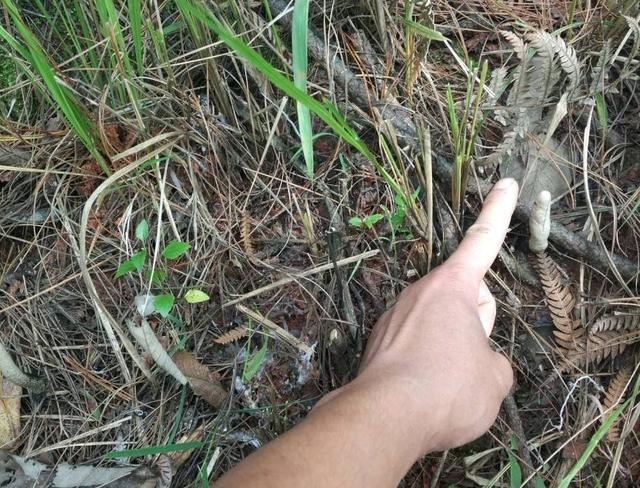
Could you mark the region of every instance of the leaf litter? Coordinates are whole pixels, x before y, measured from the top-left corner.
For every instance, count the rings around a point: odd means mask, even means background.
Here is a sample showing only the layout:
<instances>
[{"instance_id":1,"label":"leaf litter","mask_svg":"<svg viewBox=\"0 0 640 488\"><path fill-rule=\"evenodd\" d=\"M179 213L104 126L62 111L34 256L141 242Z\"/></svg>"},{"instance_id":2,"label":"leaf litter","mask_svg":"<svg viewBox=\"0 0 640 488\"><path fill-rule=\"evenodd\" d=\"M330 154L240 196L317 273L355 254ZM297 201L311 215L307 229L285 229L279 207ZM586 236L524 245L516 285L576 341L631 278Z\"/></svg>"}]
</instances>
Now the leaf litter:
<instances>
[{"instance_id":1,"label":"leaf litter","mask_svg":"<svg viewBox=\"0 0 640 488\"><path fill-rule=\"evenodd\" d=\"M460 225L463 231L480 208L474 185L510 174L523 182L520 202L530 207L541 190L551 191L551 226L564 225L581 237L601 233L609 253L622 254L637 264L640 230L635 179L640 144L636 123L637 37L635 11L623 18L610 9L571 12L560 2L544 10L533 4L508 3L490 12L467 5L418 2L412 20L451 40L456 26L456 60L439 41L405 43L404 4L388 2L382 10L335 4L330 14L310 2L309 85L314 98L330 97L395 179L393 186L314 116L312 132L332 150L315 153L314 184L298 169L300 141L295 127L295 106L256 69L202 31L190 31L177 14L141 1L141 12L163 23L163 42L151 28L142 33L143 61L144 77L111 64L114 55L95 56L95 46L107 46L92 17L77 46L58 34L65 24L34 29L64 82L78 92L112 174L147 157L136 170L114 180L90 210L87 228L87 269L101 303L120 325L136 320L117 340L133 339L155 359L154 381L146 380L132 361L114 362L115 345L105 335L77 263L78 224L87 198L108 176L61 117L47 130L51 112L63 114L43 96L29 106L41 84L26 71L0 92L0 219L3 292L0 298L4 344L15 365L27 378L48 379L44 402L27 390L21 403L4 399L7 416L2 422L14 450L3 459L23 479L28 480L18 461L31 462L37 452L40 472L52 474L56 466L78 466L90 475L97 460L114 451L135 464L141 482L186 486L202 475L214 480L244 455L301 420L321 395L353 378L368 331L405 284L439 263L445 255L443 236L456 235L458 226L446 224L449 182L406 145L397 144L397 168L380 149L378 134L386 108L401 102L401 115L411 113L429 128L435 157L453 160L441 96L450 85L459 111L475 60L489 60L491 88L480 105L482 125L470 178ZM633 396L634 377L620 385L634 366L638 298L622 291L608 271L556 241L535 256L526 251L526 233L516 219L505 249L519 266L536 267L542 287L524 284L515 267L497 263L488 284L499 299L496 345L509 353L518 377L514 400L526 437L511 451L513 417L506 415L475 445L473 462L463 463L464 450L447 457L428 455L407 475L406 486L487 483L505 466L520 466L522 476L553 487L586 451L594 425L602 425L593 399L609 407ZM635 486L640 475L640 447L633 433L637 402L611 427L609 440L593 453L577 478L582 484L606 472L612 486ZM286 73L286 16L271 24L254 4L217 5L228 23L256 29L252 44ZM433 219L426 230L392 190L401 181L409 196L422 182L416 168L433 170ZM587 177L597 222L592 221L575 162L582 153L583 100L593 97L601 109L592 129ZM316 29L324 20L338 35L328 44L344 51L341 58L355 83L344 91L334 51L314 52ZM366 100L388 100L353 110L357 80L369 82ZM133 247L147 254L116 280L117 265L134 255ZM130 205L135 232L124 240L118 226ZM155 256L166 261L162 268L137 272ZM169 454L171 464L159 459L163 446L187 445ZM533 466L526 465L516 451L524 446L532 451ZM341 264L340 257L359 256L374 249L379 254ZM393 216L405 212L403 231L395 233ZM246 331L257 323L258 336L248 349ZM124 2L118 20L128 30L129 12ZM191 289L201 291L192 304L183 299ZM116 469L112 461L101 461L94 469ZM574 452L562 457L560 446L568 441ZM546 382L554 370L562 371L563 380ZM585 376L614 393L602 394ZM404 78L405 55L413 71ZM563 416L563 430L557 431L559 411ZM356 216L358 225L340 226ZM424 206L425 187L416 199ZM269 0L275 13L280 1ZM316 184L327 185L322 197Z\"/></svg>"}]
</instances>

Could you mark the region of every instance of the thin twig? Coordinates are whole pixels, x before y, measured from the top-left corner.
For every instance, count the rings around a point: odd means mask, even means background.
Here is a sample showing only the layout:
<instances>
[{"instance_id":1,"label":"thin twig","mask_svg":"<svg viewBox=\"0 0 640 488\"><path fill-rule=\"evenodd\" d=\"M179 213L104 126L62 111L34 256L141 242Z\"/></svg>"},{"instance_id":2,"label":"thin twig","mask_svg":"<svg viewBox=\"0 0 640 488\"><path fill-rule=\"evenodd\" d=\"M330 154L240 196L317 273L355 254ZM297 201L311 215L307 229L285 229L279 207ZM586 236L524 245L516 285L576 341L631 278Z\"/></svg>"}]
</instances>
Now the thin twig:
<instances>
[{"instance_id":1,"label":"thin twig","mask_svg":"<svg viewBox=\"0 0 640 488\"><path fill-rule=\"evenodd\" d=\"M250 309L240 304L236 304L237 309L244 314L270 329L273 333L291 345L303 352L307 357L311 357L314 352L314 347L310 346L294 336L290 333L258 312Z\"/></svg>"},{"instance_id":2,"label":"thin twig","mask_svg":"<svg viewBox=\"0 0 640 488\"><path fill-rule=\"evenodd\" d=\"M288 277L278 280L268 285L263 286L223 304L222 307L227 307L241 302L247 299L261 294L265 292L292 282L299 279L330 270L334 268L334 263L327 263L327 264L316 267L297 274L293 274ZM372 250L357 255L338 260L335 262L335 266L340 267L376 256L381 251L377 250Z\"/></svg>"}]
</instances>

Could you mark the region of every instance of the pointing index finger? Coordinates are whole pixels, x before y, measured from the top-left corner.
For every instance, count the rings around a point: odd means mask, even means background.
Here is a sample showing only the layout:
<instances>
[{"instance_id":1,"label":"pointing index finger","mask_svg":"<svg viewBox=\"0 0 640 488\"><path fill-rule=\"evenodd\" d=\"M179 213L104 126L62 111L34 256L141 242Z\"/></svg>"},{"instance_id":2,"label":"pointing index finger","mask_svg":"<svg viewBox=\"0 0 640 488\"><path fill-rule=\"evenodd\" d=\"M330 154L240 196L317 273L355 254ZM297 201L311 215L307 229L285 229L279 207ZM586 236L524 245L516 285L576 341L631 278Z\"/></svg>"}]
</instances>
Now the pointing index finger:
<instances>
[{"instance_id":1,"label":"pointing index finger","mask_svg":"<svg viewBox=\"0 0 640 488\"><path fill-rule=\"evenodd\" d=\"M505 238L511 218L517 202L518 188L517 182L509 177L498 181L485 200L482 210L477 220L468 230L458 248L445 264L453 266L459 269L464 269L467 274L476 281L480 281L491 266L497 255Z\"/></svg>"}]
</instances>

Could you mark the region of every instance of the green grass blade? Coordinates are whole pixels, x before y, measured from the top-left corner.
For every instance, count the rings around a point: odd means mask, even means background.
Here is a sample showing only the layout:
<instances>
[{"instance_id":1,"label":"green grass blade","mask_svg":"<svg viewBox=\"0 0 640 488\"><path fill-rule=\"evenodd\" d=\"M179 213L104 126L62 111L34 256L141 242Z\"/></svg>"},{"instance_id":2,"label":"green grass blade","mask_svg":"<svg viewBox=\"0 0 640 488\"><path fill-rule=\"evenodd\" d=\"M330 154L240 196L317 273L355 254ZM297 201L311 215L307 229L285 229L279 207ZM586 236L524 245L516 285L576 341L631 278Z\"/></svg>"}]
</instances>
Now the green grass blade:
<instances>
[{"instance_id":1,"label":"green grass blade","mask_svg":"<svg viewBox=\"0 0 640 488\"><path fill-rule=\"evenodd\" d=\"M88 117L84 114L80 104L69 90L63 84L58 82L58 76L39 42L24 22L13 0L3 0L6 10L24 41L29 52L29 60L43 80L51 96L57 104L74 131L101 167L105 173L110 174L109 170L103 157L97 148L99 147L99 140L95 127Z\"/></svg>"},{"instance_id":2,"label":"green grass blade","mask_svg":"<svg viewBox=\"0 0 640 488\"><path fill-rule=\"evenodd\" d=\"M128 4L129 18L134 50L134 54L136 62L137 74L142 77L144 70L142 51L142 29L141 7L140 0L129 0Z\"/></svg>"},{"instance_id":3,"label":"green grass blade","mask_svg":"<svg viewBox=\"0 0 640 488\"><path fill-rule=\"evenodd\" d=\"M511 439L511 448L508 452L509 463L510 467L510 488L520 488L522 481L522 473L521 468L516 457L512 451L517 449L517 440L514 436Z\"/></svg>"},{"instance_id":4,"label":"green grass blade","mask_svg":"<svg viewBox=\"0 0 640 488\"><path fill-rule=\"evenodd\" d=\"M447 40L442 34L435 30L427 27L419 23L409 19L405 19L406 24L416 32L422 36L430 40L443 42Z\"/></svg>"},{"instance_id":5,"label":"green grass blade","mask_svg":"<svg viewBox=\"0 0 640 488\"><path fill-rule=\"evenodd\" d=\"M568 488L581 469L584 467L600 442L604 437L617 418L624 412L635 399L639 392L637 388L633 395L621 405L612 411L607 419L593 435L579 459L569 472L559 483L558 488Z\"/></svg>"},{"instance_id":6,"label":"green grass blade","mask_svg":"<svg viewBox=\"0 0 640 488\"><path fill-rule=\"evenodd\" d=\"M176 452L195 449L203 447L206 443L197 441L194 441L177 444L171 444L152 446L143 448L119 451L113 451L104 455L104 459L113 459L125 457L137 457L153 455L164 453Z\"/></svg>"},{"instance_id":7,"label":"green grass blade","mask_svg":"<svg viewBox=\"0 0 640 488\"><path fill-rule=\"evenodd\" d=\"M209 10L200 5L194 5L188 0L175 0L180 10L196 17L211 30L228 46L266 76L272 83L286 94L305 105L316 115L328 125L344 140L352 146L370 161L391 187L398 193L402 192L400 187L380 164L352 127L348 125L335 106L330 103L322 104L296 87L294 83L277 70L256 51L226 29Z\"/></svg>"},{"instance_id":8,"label":"green grass blade","mask_svg":"<svg viewBox=\"0 0 640 488\"><path fill-rule=\"evenodd\" d=\"M294 81L295 86L303 92L307 94L308 49L307 50L308 34L308 20L309 0L296 0L294 5L292 29L292 54ZM311 114L309 108L303 103L298 100L297 105L298 122L302 149L305 161L308 179L313 180L314 168L313 137L311 121Z\"/></svg>"}]
</instances>

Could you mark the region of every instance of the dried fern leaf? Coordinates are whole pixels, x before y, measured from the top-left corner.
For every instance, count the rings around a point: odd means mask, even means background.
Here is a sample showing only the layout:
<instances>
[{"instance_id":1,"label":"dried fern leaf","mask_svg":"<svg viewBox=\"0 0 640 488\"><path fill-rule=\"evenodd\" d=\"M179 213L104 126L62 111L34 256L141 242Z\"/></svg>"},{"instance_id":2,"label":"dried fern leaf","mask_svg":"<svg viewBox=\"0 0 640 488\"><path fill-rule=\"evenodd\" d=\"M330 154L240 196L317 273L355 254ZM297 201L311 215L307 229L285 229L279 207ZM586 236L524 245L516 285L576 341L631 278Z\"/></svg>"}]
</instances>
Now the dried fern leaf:
<instances>
[{"instance_id":1,"label":"dried fern leaf","mask_svg":"<svg viewBox=\"0 0 640 488\"><path fill-rule=\"evenodd\" d=\"M535 266L539 274L541 283L544 291L547 305L555 328L554 335L557 345L566 353L573 351L582 351L584 347L584 342L585 331L579 322L573 319L573 311L575 307L575 298L568 287L564 285L559 267L552 258L545 253L537 253Z\"/></svg>"},{"instance_id":2,"label":"dried fern leaf","mask_svg":"<svg viewBox=\"0 0 640 488\"><path fill-rule=\"evenodd\" d=\"M526 53L527 47L523 40L515 34L509 31L501 30L500 33L509 43L519 59L524 59Z\"/></svg>"},{"instance_id":3,"label":"dried fern leaf","mask_svg":"<svg viewBox=\"0 0 640 488\"><path fill-rule=\"evenodd\" d=\"M640 341L640 330L627 332L625 331L606 331L597 333L590 335L584 340L576 344L576 348L567 355L568 361L577 367L581 367L587 364L597 364L608 358L613 359L622 354L629 345Z\"/></svg>"},{"instance_id":4,"label":"dried fern leaf","mask_svg":"<svg viewBox=\"0 0 640 488\"><path fill-rule=\"evenodd\" d=\"M626 388L630 381L633 373L633 369L630 365L626 365L618 370L603 395L603 399L602 403L605 411L610 411L619 405L619 403L623 400ZM607 440L610 442L616 442L620 440L622 416L619 416L610 428L607 434Z\"/></svg>"},{"instance_id":5,"label":"dried fern leaf","mask_svg":"<svg viewBox=\"0 0 640 488\"><path fill-rule=\"evenodd\" d=\"M225 333L214 339L213 343L224 345L238 340L246 336L248 332L248 328L243 325L235 328Z\"/></svg>"},{"instance_id":6,"label":"dried fern leaf","mask_svg":"<svg viewBox=\"0 0 640 488\"><path fill-rule=\"evenodd\" d=\"M628 331L640 329L640 315L611 315L602 317L595 322L589 329L589 335L605 331L612 331L623 330Z\"/></svg>"},{"instance_id":7,"label":"dried fern leaf","mask_svg":"<svg viewBox=\"0 0 640 488\"><path fill-rule=\"evenodd\" d=\"M527 90L520 96L526 104L532 106L543 103L547 100L552 89L559 79L559 72L555 60L555 41L554 36L542 31L537 31L527 35L527 39L536 51L536 55L533 59L531 68L528 74L528 81Z\"/></svg>"},{"instance_id":8,"label":"dried fern leaf","mask_svg":"<svg viewBox=\"0 0 640 488\"><path fill-rule=\"evenodd\" d=\"M568 45L564 40L557 36L553 36L554 48L560 62L562 68L566 74L569 80L568 91L573 91L577 86L580 80L581 73L581 69L579 61L577 57L576 51L573 47Z\"/></svg>"},{"instance_id":9,"label":"dried fern leaf","mask_svg":"<svg viewBox=\"0 0 640 488\"><path fill-rule=\"evenodd\" d=\"M611 39L607 39L599 55L597 63L593 67L591 71L591 84L589 90L590 93L600 92L604 92L605 86L605 82L608 78L608 67L611 57Z\"/></svg>"},{"instance_id":10,"label":"dried fern leaf","mask_svg":"<svg viewBox=\"0 0 640 488\"><path fill-rule=\"evenodd\" d=\"M496 105L499 99L504 92L508 84L507 78L508 70L504 67L500 67L492 71L489 85L490 93L493 95L489 95L483 105L485 107L492 107ZM496 114L499 112L496 109Z\"/></svg>"},{"instance_id":11,"label":"dried fern leaf","mask_svg":"<svg viewBox=\"0 0 640 488\"><path fill-rule=\"evenodd\" d=\"M630 30L633 34L634 35L634 39L639 39L640 37L640 19L625 15L624 17L628 25Z\"/></svg>"},{"instance_id":12,"label":"dried fern leaf","mask_svg":"<svg viewBox=\"0 0 640 488\"><path fill-rule=\"evenodd\" d=\"M243 212L241 222L241 234L244 251L251 257L255 257L255 249L250 235L251 231L251 217L247 212Z\"/></svg>"}]
</instances>

